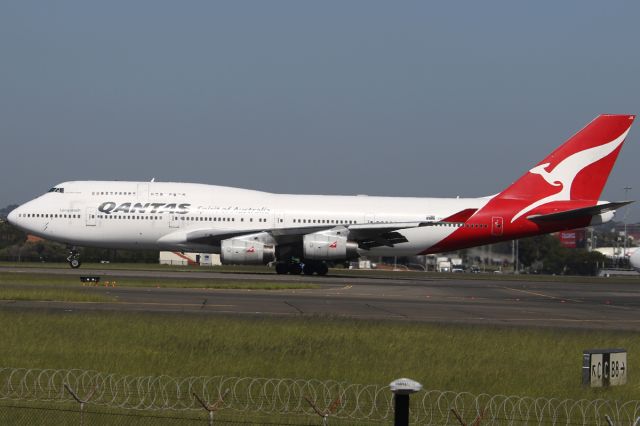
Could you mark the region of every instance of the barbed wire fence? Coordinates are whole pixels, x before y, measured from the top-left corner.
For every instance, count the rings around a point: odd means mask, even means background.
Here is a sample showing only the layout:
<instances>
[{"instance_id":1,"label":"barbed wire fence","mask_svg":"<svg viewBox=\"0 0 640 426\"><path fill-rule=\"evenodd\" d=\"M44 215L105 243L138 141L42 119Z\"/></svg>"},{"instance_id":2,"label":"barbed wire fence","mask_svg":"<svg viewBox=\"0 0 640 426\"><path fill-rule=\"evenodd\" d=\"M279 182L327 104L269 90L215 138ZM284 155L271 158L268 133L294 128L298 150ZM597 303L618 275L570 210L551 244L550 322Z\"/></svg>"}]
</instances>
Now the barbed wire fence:
<instances>
[{"instance_id":1,"label":"barbed wire fence","mask_svg":"<svg viewBox=\"0 0 640 426\"><path fill-rule=\"evenodd\" d=\"M82 370L0 368L0 400L46 403L79 403L81 425L85 405L147 413L153 417L159 412L190 413L207 410L210 425L216 413L223 412L227 418L249 414L284 416L307 420L321 417L324 423L331 419L355 422L390 422L393 418L393 395L389 386L360 384L332 381L216 376L208 377L129 376ZM411 400L411 424L438 425L444 424L567 425L634 425L640 416L640 400L621 402L601 399L593 400L552 399L431 390L426 390L414 395Z\"/></svg>"}]
</instances>

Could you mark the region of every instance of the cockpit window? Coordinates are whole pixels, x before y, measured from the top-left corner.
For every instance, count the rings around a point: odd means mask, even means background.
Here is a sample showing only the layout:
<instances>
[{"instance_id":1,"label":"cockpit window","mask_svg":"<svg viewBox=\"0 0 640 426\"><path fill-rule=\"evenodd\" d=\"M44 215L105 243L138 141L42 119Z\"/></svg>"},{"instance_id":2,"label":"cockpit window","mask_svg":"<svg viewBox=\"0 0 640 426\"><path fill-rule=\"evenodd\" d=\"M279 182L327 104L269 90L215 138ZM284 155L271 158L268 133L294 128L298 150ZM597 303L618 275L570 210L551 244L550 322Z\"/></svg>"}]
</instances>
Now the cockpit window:
<instances>
[{"instance_id":1,"label":"cockpit window","mask_svg":"<svg viewBox=\"0 0 640 426\"><path fill-rule=\"evenodd\" d=\"M64 193L64 188L60 187L53 187L47 192L53 192Z\"/></svg>"}]
</instances>

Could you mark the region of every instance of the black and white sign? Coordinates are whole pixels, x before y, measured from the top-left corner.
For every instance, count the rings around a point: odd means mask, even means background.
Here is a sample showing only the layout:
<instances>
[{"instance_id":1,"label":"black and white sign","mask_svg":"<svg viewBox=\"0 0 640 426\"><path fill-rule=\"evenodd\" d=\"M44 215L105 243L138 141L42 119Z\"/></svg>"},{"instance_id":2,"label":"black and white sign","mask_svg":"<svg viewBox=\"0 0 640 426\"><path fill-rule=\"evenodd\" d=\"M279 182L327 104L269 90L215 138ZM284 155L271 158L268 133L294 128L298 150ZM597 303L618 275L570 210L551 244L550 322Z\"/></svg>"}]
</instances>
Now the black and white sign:
<instances>
[{"instance_id":1,"label":"black and white sign","mask_svg":"<svg viewBox=\"0 0 640 426\"><path fill-rule=\"evenodd\" d=\"M592 349L583 351L583 385L588 385L592 387L614 386L626 384L628 367L626 350L622 349Z\"/></svg>"}]
</instances>

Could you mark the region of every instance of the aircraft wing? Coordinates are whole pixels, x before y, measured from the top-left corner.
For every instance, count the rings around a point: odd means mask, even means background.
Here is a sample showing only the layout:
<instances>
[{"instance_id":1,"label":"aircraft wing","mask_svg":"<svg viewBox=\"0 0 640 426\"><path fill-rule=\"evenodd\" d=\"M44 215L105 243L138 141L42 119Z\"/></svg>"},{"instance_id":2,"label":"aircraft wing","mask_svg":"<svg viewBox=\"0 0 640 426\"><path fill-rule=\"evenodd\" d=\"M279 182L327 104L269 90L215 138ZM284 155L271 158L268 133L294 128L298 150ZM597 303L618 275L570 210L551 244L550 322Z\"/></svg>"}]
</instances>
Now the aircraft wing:
<instances>
[{"instance_id":1,"label":"aircraft wing","mask_svg":"<svg viewBox=\"0 0 640 426\"><path fill-rule=\"evenodd\" d=\"M257 234L262 233L268 233L280 244L284 244L293 242L305 234L317 232L337 227L334 225L325 225L323 226L303 227L281 228L266 228L244 229L240 230L234 229L220 229L206 228L183 231L187 243L193 243L206 244L215 246L219 245L221 241L232 238Z\"/></svg>"},{"instance_id":2,"label":"aircraft wing","mask_svg":"<svg viewBox=\"0 0 640 426\"><path fill-rule=\"evenodd\" d=\"M186 230L178 230L161 238L159 242L171 244L201 244L213 246L219 246L221 241L231 238L267 233L274 239L277 244L290 244L301 243L304 235L322 231L333 230L341 233L348 234L349 240L356 241L361 248L366 249L378 246L391 246L408 240L397 231L404 229L432 225L432 222L395 222L393 223L380 223L341 225L330 224L315 226L280 228L231 229L205 228Z\"/></svg>"},{"instance_id":3,"label":"aircraft wing","mask_svg":"<svg viewBox=\"0 0 640 426\"><path fill-rule=\"evenodd\" d=\"M396 231L404 229L420 227L429 225L432 222L397 222L393 223L382 223L360 224L346 226L349 232L349 239L357 242L359 247L367 250L374 247L385 246L393 247L396 244L408 241L402 234Z\"/></svg>"}]
</instances>

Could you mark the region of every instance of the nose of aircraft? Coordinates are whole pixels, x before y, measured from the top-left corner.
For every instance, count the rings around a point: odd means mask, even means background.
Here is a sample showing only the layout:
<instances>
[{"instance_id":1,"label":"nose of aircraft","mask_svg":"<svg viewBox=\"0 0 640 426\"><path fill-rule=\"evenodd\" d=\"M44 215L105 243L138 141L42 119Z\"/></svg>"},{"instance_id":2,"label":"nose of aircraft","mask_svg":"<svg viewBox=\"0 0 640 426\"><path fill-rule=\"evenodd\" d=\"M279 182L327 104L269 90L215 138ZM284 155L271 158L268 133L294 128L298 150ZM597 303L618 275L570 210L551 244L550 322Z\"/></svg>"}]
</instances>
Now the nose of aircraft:
<instances>
[{"instance_id":1,"label":"nose of aircraft","mask_svg":"<svg viewBox=\"0 0 640 426\"><path fill-rule=\"evenodd\" d=\"M17 209L13 209L8 215L7 218L8 222L12 224L12 225L16 225L16 220L18 216Z\"/></svg>"}]
</instances>

